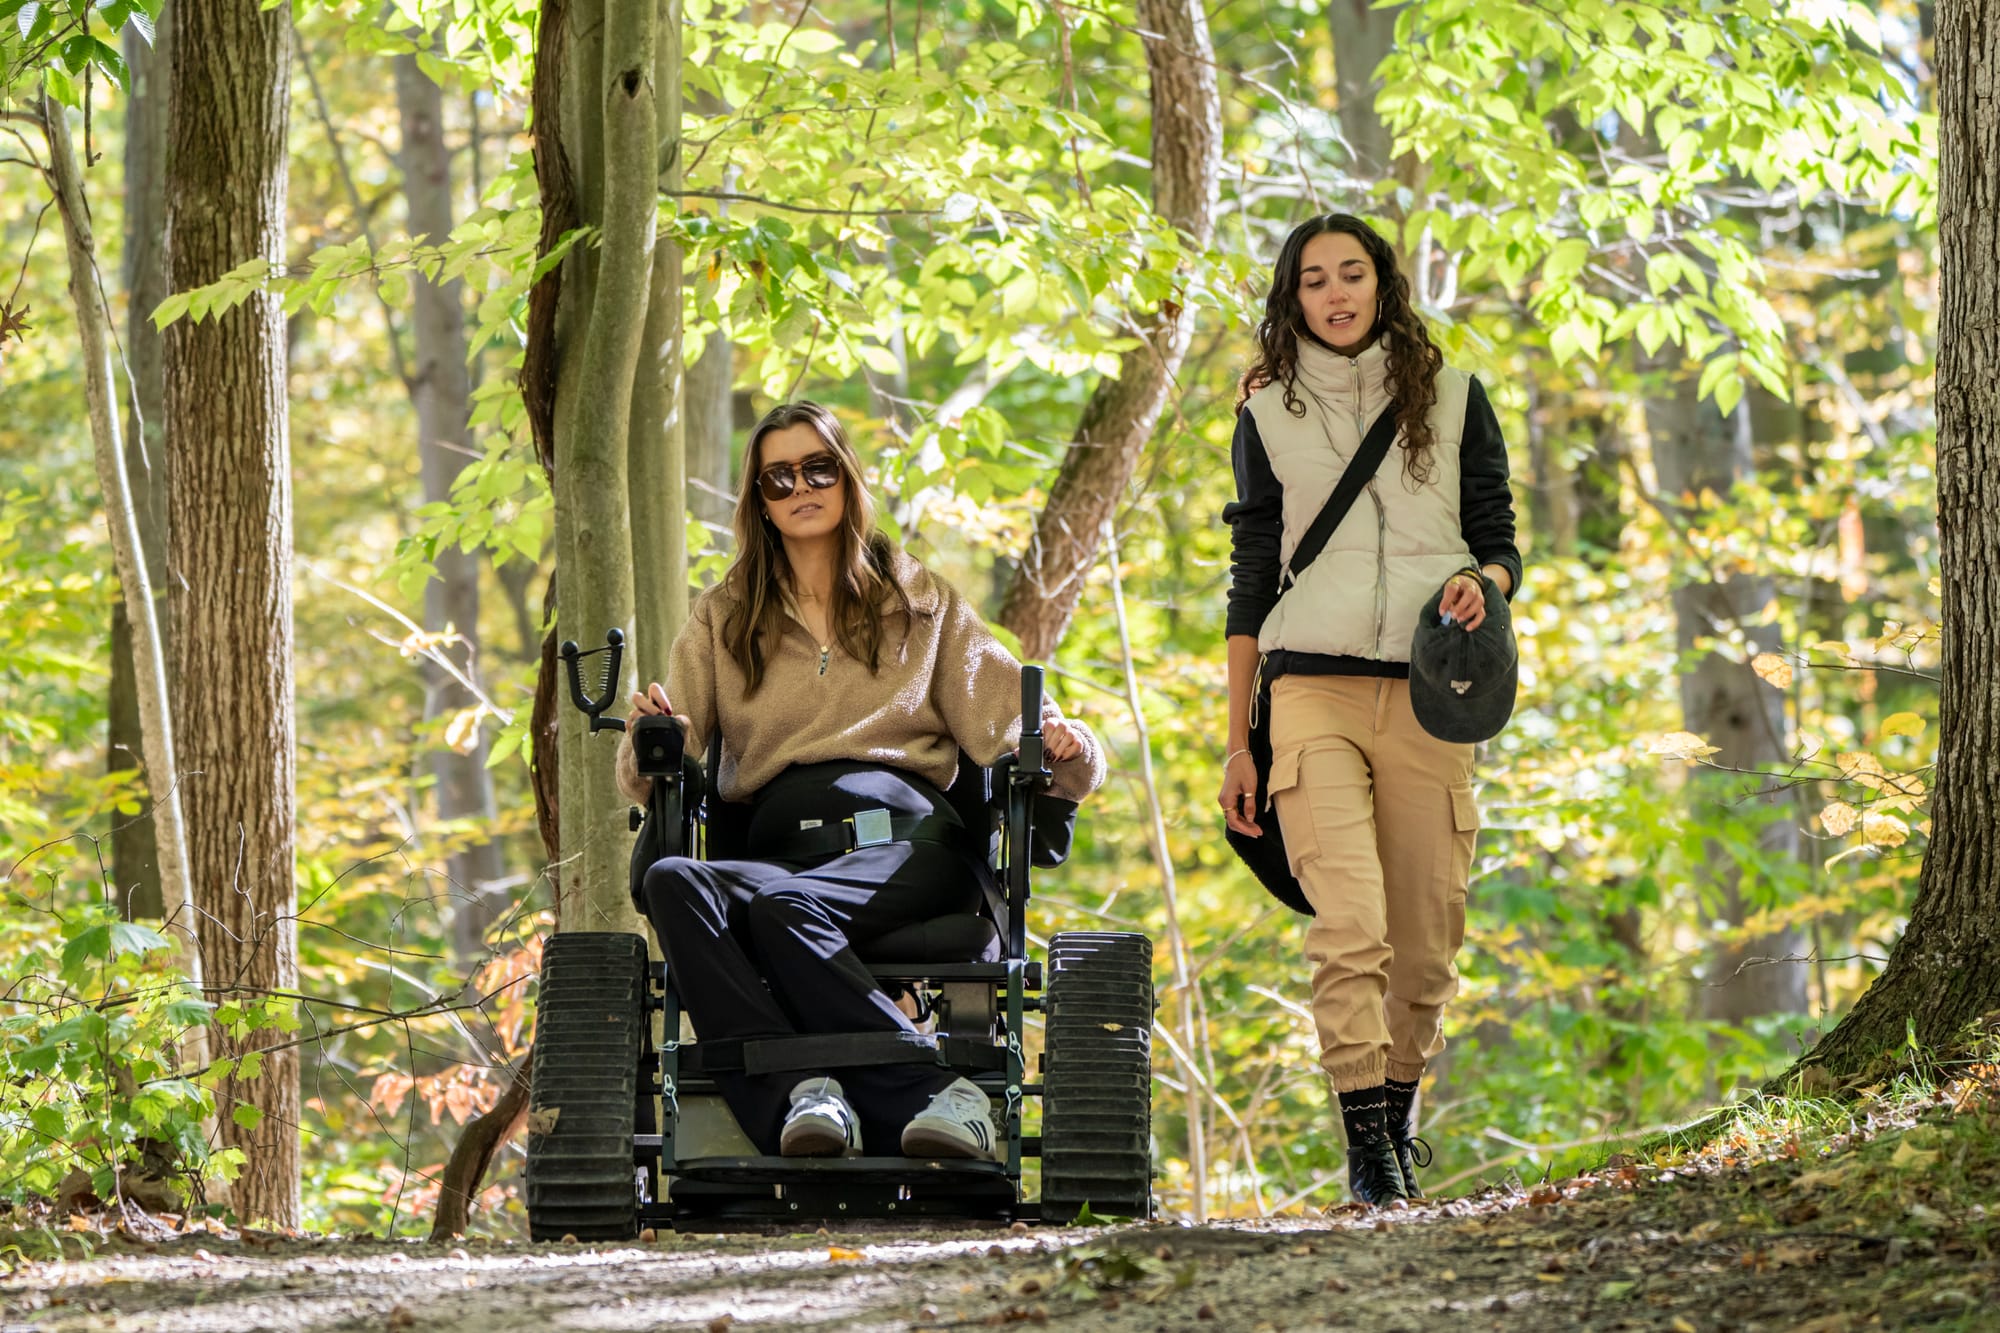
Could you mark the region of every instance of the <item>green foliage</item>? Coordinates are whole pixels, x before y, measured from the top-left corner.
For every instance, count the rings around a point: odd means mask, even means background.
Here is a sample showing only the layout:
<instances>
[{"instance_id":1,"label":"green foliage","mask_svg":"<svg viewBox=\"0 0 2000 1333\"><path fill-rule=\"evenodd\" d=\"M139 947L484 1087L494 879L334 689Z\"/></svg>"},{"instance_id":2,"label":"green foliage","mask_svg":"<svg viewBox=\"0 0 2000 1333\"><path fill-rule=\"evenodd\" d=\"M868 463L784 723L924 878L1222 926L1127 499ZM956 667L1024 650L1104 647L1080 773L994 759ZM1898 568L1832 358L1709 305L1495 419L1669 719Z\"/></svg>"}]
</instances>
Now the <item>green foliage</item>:
<instances>
[{"instance_id":1,"label":"green foliage","mask_svg":"<svg viewBox=\"0 0 2000 1333\"><path fill-rule=\"evenodd\" d=\"M129 72L116 42L128 23L150 44L162 0L0 0L0 105L19 93L21 85L39 77L58 104L81 108L90 78L101 78L122 89L129 81Z\"/></svg>"},{"instance_id":2,"label":"green foliage","mask_svg":"<svg viewBox=\"0 0 2000 1333\"><path fill-rule=\"evenodd\" d=\"M243 1159L237 1150L211 1151L204 1136L204 1121L215 1113L213 1091L222 1071L181 1069L177 1052L188 1036L208 1021L210 1006L189 990L172 965L168 940L144 925L120 920L109 906L70 909L67 921L24 948L18 938L10 943L13 982L0 1000L0 1198L15 1203L54 1192L67 1175L80 1170L102 1200L117 1197L119 1173L143 1161L154 1172L171 1166L193 1179L232 1178ZM16 892L7 903L16 911L44 906Z\"/></svg>"},{"instance_id":3,"label":"green foliage","mask_svg":"<svg viewBox=\"0 0 2000 1333\"><path fill-rule=\"evenodd\" d=\"M1563 4L1420 0L1397 17L1398 49L1383 63L1380 110L1399 143L1431 167L1426 196L1398 191L1404 244L1414 249L1424 237L1458 254L1460 282L1489 278L1527 300L1559 361L1599 358L1607 347L1634 337L1649 357L1670 342L1706 364L1700 388L1727 413L1752 379L1779 397L1787 395L1785 329L1762 287L1769 280L1744 209L1757 205L1752 184L1775 206L1809 207L1822 194L1896 212L1925 227L1935 213L1936 122L1915 107L1915 91L1880 53L1880 16L1862 4L1797 6L1758 0L1724 6L1569 0Z\"/></svg>"}]
</instances>

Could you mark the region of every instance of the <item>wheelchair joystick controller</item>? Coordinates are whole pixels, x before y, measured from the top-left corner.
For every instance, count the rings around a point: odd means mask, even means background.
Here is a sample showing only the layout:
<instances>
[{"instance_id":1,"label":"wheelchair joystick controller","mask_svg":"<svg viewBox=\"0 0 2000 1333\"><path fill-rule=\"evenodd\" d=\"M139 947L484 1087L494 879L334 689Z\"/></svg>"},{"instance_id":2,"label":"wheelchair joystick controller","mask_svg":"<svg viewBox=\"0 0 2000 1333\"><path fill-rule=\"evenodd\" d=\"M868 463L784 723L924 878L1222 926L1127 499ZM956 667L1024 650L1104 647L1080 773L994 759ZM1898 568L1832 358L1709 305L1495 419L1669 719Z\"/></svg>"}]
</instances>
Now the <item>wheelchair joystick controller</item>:
<instances>
[{"instance_id":1,"label":"wheelchair joystick controller","mask_svg":"<svg viewBox=\"0 0 2000 1333\"><path fill-rule=\"evenodd\" d=\"M1019 771L1025 774L1042 775L1046 770L1042 724L1043 670L1038 666L1027 665L1022 667L1021 688L1022 712L1022 731L1019 752Z\"/></svg>"},{"instance_id":2,"label":"wheelchair joystick controller","mask_svg":"<svg viewBox=\"0 0 2000 1333\"><path fill-rule=\"evenodd\" d=\"M574 640L566 640L560 645L559 654L565 664L570 692L574 705L589 717L591 734L601 730L625 731L626 725L622 718L603 716L617 700L617 693L622 680L622 658L625 636L621 629L614 627L607 631L605 646L582 652ZM608 652L596 699L586 693L583 682L581 658Z\"/></svg>"}]
</instances>

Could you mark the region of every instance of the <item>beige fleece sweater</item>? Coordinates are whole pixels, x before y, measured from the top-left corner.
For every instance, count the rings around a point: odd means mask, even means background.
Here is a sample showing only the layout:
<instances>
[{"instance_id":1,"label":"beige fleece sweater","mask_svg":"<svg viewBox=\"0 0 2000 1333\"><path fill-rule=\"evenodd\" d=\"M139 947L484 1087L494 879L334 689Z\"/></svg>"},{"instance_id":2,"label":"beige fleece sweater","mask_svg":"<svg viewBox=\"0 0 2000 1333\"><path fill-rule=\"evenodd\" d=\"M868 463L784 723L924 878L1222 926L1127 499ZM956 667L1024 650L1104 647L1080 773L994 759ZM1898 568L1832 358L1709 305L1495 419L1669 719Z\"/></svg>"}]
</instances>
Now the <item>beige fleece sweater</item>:
<instances>
[{"instance_id":1,"label":"beige fleece sweater","mask_svg":"<svg viewBox=\"0 0 2000 1333\"><path fill-rule=\"evenodd\" d=\"M987 766L1018 746L1021 666L994 636L969 602L900 548L893 554L891 572L911 600L914 616L890 600L878 672L845 654L837 642L823 649L796 617L787 617L782 638L767 658L764 680L754 696L748 695L745 674L724 648L720 634L733 598L724 584L701 595L671 649L666 689L673 709L687 728L689 753L704 756L710 730L719 723L723 740L718 784L724 800L746 801L788 766L834 761L875 762L913 772L945 790L956 776L960 748ZM1085 744L1078 757L1052 765L1051 795L1076 802L1099 786L1107 772L1101 746L1089 729L1071 720ZM651 781L638 775L629 733L616 752L619 787L636 802L645 801ZM1060 718L1054 704L1045 700L1044 718Z\"/></svg>"}]
</instances>

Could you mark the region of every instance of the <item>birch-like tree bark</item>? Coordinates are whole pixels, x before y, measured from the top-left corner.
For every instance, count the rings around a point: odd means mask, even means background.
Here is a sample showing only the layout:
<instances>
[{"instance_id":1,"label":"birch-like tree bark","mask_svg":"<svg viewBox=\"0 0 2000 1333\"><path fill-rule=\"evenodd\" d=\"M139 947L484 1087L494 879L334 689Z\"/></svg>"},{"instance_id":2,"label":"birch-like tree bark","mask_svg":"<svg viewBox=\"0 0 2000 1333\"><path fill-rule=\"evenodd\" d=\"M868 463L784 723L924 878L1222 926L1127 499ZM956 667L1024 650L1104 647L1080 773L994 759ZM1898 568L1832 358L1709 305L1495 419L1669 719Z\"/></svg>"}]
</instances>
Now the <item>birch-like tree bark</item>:
<instances>
[{"instance_id":1,"label":"birch-like tree bark","mask_svg":"<svg viewBox=\"0 0 2000 1333\"><path fill-rule=\"evenodd\" d=\"M634 588L629 459L633 389L647 327L660 173L656 80L657 0L576 0L569 17L570 45L563 92L565 149L576 177L580 221L600 229L597 249L578 253L565 278L556 331L561 360L557 373L554 476L559 632L585 645L599 644L609 627L633 636ZM626 889L630 837L612 760L615 732L589 733L582 713L565 707L559 711L561 868L558 879L561 927L573 930L639 929ZM635 663L629 654L621 678L611 683L620 700L632 687Z\"/></svg>"},{"instance_id":2,"label":"birch-like tree bark","mask_svg":"<svg viewBox=\"0 0 2000 1333\"><path fill-rule=\"evenodd\" d=\"M174 6L163 6L150 43L131 25L124 34L123 50L130 76L125 107L123 284L128 302L124 341L128 396L124 430L125 467L163 658L172 633L162 581L165 565L166 496L163 476L164 388L161 371L161 336L149 314L166 298L164 177L166 164L166 134ZM110 691L108 706L108 767L111 772L146 771L131 625L122 592L113 606ZM164 914L156 827L150 809L140 817L117 816L111 839L113 873L121 910L129 918L161 918ZM150 808L152 783L145 779L140 799Z\"/></svg>"},{"instance_id":3,"label":"birch-like tree bark","mask_svg":"<svg viewBox=\"0 0 2000 1333\"><path fill-rule=\"evenodd\" d=\"M668 651L688 612L688 565L686 551L687 479L684 430L682 257L679 246L669 239L655 239L644 339L635 373L629 425L629 468L634 580L635 680L666 680ZM664 198L677 198L682 181L680 62L681 0L658 0L655 84L658 188Z\"/></svg>"},{"instance_id":4,"label":"birch-like tree bark","mask_svg":"<svg viewBox=\"0 0 2000 1333\"><path fill-rule=\"evenodd\" d=\"M146 771L152 777L160 891L169 938L174 941L183 973L199 988L203 976L195 914L192 908L187 833L183 813L164 645L141 535L142 521L127 470L126 446L121 430L110 312L100 285L91 219L63 107L45 94L40 104L49 156L48 173L62 221L70 276L69 287L81 344L85 392L95 460L130 635L134 693Z\"/></svg>"}]
</instances>

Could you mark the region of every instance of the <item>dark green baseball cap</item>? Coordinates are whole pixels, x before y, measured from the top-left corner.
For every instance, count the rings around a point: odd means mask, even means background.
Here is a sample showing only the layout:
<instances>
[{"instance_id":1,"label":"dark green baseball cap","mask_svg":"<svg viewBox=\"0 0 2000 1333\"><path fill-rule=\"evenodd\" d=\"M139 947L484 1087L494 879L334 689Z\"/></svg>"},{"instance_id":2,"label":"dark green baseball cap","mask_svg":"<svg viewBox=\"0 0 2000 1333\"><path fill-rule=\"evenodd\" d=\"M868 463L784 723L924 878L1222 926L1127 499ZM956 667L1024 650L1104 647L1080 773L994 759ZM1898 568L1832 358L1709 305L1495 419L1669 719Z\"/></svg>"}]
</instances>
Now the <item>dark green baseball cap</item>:
<instances>
[{"instance_id":1,"label":"dark green baseball cap","mask_svg":"<svg viewBox=\"0 0 2000 1333\"><path fill-rule=\"evenodd\" d=\"M1453 743L1479 743L1490 739L1502 730L1512 714L1518 686L1518 657L1509 604L1493 581L1482 576L1486 615L1477 629L1469 631L1461 624L1446 621L1439 610L1444 588L1430 598L1419 616L1410 655L1410 695L1418 723L1432 736Z\"/></svg>"}]
</instances>

